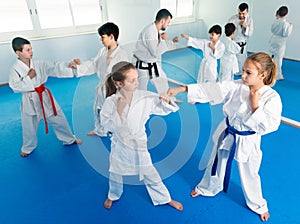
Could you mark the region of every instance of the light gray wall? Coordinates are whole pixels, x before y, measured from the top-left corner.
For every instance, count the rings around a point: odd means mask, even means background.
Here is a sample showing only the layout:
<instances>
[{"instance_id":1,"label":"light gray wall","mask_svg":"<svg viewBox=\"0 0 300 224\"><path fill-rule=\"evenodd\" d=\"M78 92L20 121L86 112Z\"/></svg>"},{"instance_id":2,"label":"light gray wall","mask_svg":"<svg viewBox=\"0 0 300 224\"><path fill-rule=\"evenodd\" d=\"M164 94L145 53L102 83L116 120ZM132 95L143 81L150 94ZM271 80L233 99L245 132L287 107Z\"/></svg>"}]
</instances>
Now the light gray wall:
<instances>
[{"instance_id":1,"label":"light gray wall","mask_svg":"<svg viewBox=\"0 0 300 224\"><path fill-rule=\"evenodd\" d=\"M268 41L271 36L270 27L275 17L275 11L283 4L289 7L290 12L287 19L294 23L294 29L287 41L286 58L300 60L299 47L298 41L300 38L300 16L297 9L300 9L300 1L292 0L254 0L250 1L246 1L251 7L250 13L254 19L254 34L249 40L249 50L255 52L268 50ZM154 21L156 12L159 8L159 0L107 0L108 10L108 20L117 24L120 29L119 43L131 52L134 47L134 44L140 31L148 24ZM76 57L85 60L94 57L102 46L96 31L95 33L76 36L72 36L31 41L33 46L34 54L34 58L36 58L53 61L69 61ZM208 28L213 24L225 25L229 17L237 12L237 8L241 1L233 0L199 0L199 7L198 12L200 20L194 23L173 25L171 24L167 30L170 38L183 33L202 38L208 37L207 32ZM10 42L9 44L0 44L0 84L7 83L10 68L16 59L16 56L11 48ZM186 42L182 38L180 44L184 46Z\"/></svg>"}]
</instances>

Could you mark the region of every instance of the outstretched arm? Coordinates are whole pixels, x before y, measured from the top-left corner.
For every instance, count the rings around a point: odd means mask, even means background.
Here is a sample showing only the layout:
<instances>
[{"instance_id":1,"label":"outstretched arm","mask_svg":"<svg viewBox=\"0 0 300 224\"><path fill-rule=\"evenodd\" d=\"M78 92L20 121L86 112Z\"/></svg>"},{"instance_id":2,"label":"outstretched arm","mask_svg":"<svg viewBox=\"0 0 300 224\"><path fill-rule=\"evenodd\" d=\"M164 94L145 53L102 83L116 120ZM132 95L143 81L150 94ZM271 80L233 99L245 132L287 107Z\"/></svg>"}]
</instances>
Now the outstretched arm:
<instances>
[{"instance_id":1,"label":"outstretched arm","mask_svg":"<svg viewBox=\"0 0 300 224\"><path fill-rule=\"evenodd\" d=\"M188 92L188 87L186 86L180 86L182 87L173 88L169 88L167 93L168 95L168 96L172 97L177 95L178 93L183 92Z\"/></svg>"}]
</instances>

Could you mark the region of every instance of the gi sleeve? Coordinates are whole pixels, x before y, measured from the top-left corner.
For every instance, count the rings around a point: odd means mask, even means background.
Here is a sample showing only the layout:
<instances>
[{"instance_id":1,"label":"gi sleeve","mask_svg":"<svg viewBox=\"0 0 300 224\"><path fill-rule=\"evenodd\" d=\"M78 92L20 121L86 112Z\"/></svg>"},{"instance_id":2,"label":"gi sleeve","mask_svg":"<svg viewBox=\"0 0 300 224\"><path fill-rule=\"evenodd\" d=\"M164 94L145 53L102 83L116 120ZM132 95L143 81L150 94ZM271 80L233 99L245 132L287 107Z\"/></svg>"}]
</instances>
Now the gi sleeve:
<instances>
[{"instance_id":1,"label":"gi sleeve","mask_svg":"<svg viewBox=\"0 0 300 224\"><path fill-rule=\"evenodd\" d=\"M117 118L116 116L118 116L117 112L117 108L115 102L114 104L113 97L114 95L111 96L105 99L103 106L101 110L100 115L101 124L105 131L106 132L110 131L110 132L114 133L114 124Z\"/></svg>"},{"instance_id":2,"label":"gi sleeve","mask_svg":"<svg viewBox=\"0 0 300 224\"><path fill-rule=\"evenodd\" d=\"M275 92L270 97L264 104L265 105L259 105L258 109L253 113L249 114L248 119L246 115L245 123L244 121L245 126L252 130L261 135L267 134L277 130L279 126L281 121L282 103L279 95Z\"/></svg>"},{"instance_id":3,"label":"gi sleeve","mask_svg":"<svg viewBox=\"0 0 300 224\"><path fill-rule=\"evenodd\" d=\"M34 87L32 82L30 78L27 74L22 74L19 72L13 67L11 70L9 78L9 85L12 90L16 93L18 93L32 91L34 90Z\"/></svg>"}]
</instances>

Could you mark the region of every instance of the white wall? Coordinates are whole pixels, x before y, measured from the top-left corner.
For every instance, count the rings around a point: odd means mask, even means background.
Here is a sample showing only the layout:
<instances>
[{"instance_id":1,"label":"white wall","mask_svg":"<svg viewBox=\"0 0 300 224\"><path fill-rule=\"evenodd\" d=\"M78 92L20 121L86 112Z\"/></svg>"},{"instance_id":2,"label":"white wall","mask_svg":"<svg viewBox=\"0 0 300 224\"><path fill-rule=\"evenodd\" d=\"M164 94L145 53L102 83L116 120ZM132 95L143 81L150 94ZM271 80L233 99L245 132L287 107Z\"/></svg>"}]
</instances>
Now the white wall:
<instances>
[{"instance_id":1,"label":"white wall","mask_svg":"<svg viewBox=\"0 0 300 224\"><path fill-rule=\"evenodd\" d=\"M255 28L253 36L249 40L249 50L255 52L268 50L268 41L271 34L270 27L275 17L275 11L283 4L288 6L290 11L287 19L293 22L294 28L292 34L288 39L287 44L286 57L293 59L300 60L300 55L298 52L299 45L297 41L300 39L300 16L297 9L300 9L300 1L292 0L248 0L247 3L254 9L250 11L254 19L254 24ZM159 0L107 0L108 10L108 20L117 24L120 29L119 43L130 51L134 48L134 44L141 30L148 24L154 21L156 13L159 8ZM94 57L102 46L98 36L97 31L93 34L81 35L39 40L31 40L34 52L34 58L36 58L53 61L69 61L75 58L80 58L86 60ZM171 24L167 30L170 38L181 33L186 33L190 35L203 38L208 37L207 31L210 26L214 24L219 24L224 26L228 20L228 18L237 12L237 7L243 1L231 0L199 0L199 16L200 20L194 23L173 25ZM16 58L10 44L0 44L0 84L7 83L10 68ZM181 44L185 46L185 41L181 39Z\"/></svg>"},{"instance_id":2,"label":"white wall","mask_svg":"<svg viewBox=\"0 0 300 224\"><path fill-rule=\"evenodd\" d=\"M155 20L155 16L159 8L159 0L107 0L108 12L108 20L117 24L120 30L119 43L130 52L134 49L134 45L141 30L147 25ZM31 40L35 58L52 61L66 61L68 62L75 58L79 58L83 60L88 60L95 56L100 48L103 47L99 39L97 31L93 34L46 39L38 40ZM0 44L0 84L4 84L8 82L8 79L10 68L16 59L16 56L11 47L10 43L5 44ZM171 25L167 30L170 38L183 32L189 33L195 36L201 36L202 30L206 30L206 28L201 28L205 25L202 20L194 23L188 24ZM183 40L180 44L186 44ZM19 36L17 32L15 36Z\"/></svg>"},{"instance_id":3,"label":"white wall","mask_svg":"<svg viewBox=\"0 0 300 224\"><path fill-rule=\"evenodd\" d=\"M248 50L253 52L264 51L268 52L268 42L271 36L271 25L275 18L275 12L280 6L285 5L289 7L289 13L287 17L287 20L293 23L293 31L291 35L287 40L287 45L285 57L291 59L300 60L299 48L300 30L300 16L299 11L300 5L300 1L292 0L250 0L246 1L238 0L200 0L199 17L205 21L208 27L214 24L225 25L231 16L237 13L238 5L243 2L247 2L250 7L250 15L252 15L254 22L254 31L253 35L249 40Z\"/></svg>"}]
</instances>

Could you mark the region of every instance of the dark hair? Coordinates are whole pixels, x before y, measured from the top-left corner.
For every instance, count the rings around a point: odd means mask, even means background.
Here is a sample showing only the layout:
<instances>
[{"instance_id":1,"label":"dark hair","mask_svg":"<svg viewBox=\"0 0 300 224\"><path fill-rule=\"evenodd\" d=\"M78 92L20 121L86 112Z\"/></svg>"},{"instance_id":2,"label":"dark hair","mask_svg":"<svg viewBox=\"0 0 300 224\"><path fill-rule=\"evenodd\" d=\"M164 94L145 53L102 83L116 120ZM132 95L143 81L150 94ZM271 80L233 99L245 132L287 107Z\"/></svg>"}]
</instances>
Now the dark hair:
<instances>
[{"instance_id":1,"label":"dark hair","mask_svg":"<svg viewBox=\"0 0 300 224\"><path fill-rule=\"evenodd\" d=\"M220 25L214 25L209 29L209 33L213 33L220 34L221 36L222 32L222 29Z\"/></svg>"},{"instance_id":2,"label":"dark hair","mask_svg":"<svg viewBox=\"0 0 300 224\"><path fill-rule=\"evenodd\" d=\"M163 19L167 19L169 17L172 19L173 16L172 15L167 9L161 9L157 12L155 21L158 22L162 19L165 18Z\"/></svg>"},{"instance_id":3,"label":"dark hair","mask_svg":"<svg viewBox=\"0 0 300 224\"><path fill-rule=\"evenodd\" d=\"M259 52L251 55L245 60L248 61L252 61L257 67L260 73L261 72L266 72L267 74L263 81L265 85L271 86L275 84L276 80L277 71L277 67L276 63L270 56L270 55L264 52Z\"/></svg>"},{"instance_id":4,"label":"dark hair","mask_svg":"<svg viewBox=\"0 0 300 224\"><path fill-rule=\"evenodd\" d=\"M229 36L233 34L236 29L235 25L232 23L227 23L225 26L225 31L224 31L226 36Z\"/></svg>"},{"instance_id":5,"label":"dark hair","mask_svg":"<svg viewBox=\"0 0 300 224\"><path fill-rule=\"evenodd\" d=\"M119 29L117 25L113 23L109 22L108 22L104 24L98 28L98 34L101 35L99 36L106 35L110 36L112 34L114 37L115 41L117 41L119 34Z\"/></svg>"},{"instance_id":6,"label":"dark hair","mask_svg":"<svg viewBox=\"0 0 300 224\"><path fill-rule=\"evenodd\" d=\"M125 61L123 61L116 63L112 68L112 72L109 74L108 75L106 81L106 97L108 97L116 93L117 89L115 82L119 81L120 82L124 82L124 81L126 78L126 74L129 70L134 69L136 69L134 65L130 63Z\"/></svg>"},{"instance_id":7,"label":"dark hair","mask_svg":"<svg viewBox=\"0 0 300 224\"><path fill-rule=\"evenodd\" d=\"M248 4L246 3L241 3L238 8L239 8L239 9L242 13L244 10L248 10Z\"/></svg>"},{"instance_id":8,"label":"dark hair","mask_svg":"<svg viewBox=\"0 0 300 224\"><path fill-rule=\"evenodd\" d=\"M282 6L277 10L276 14L280 16L281 17L283 17L287 15L288 14L288 10L287 6Z\"/></svg>"},{"instance_id":9,"label":"dark hair","mask_svg":"<svg viewBox=\"0 0 300 224\"><path fill-rule=\"evenodd\" d=\"M31 44L29 40L19 37L17 37L13 39L12 42L12 47L15 52L17 51L21 51L23 50L23 46L26 44Z\"/></svg>"}]
</instances>

